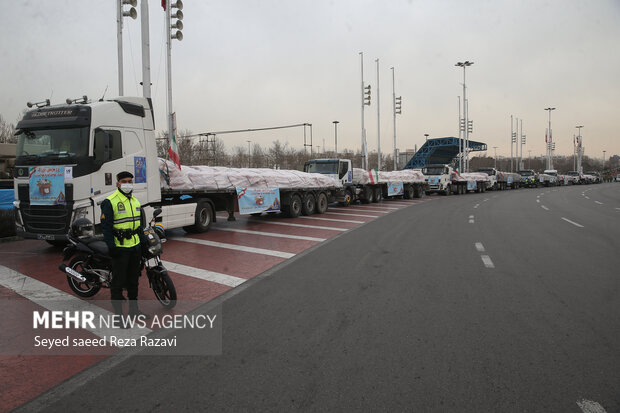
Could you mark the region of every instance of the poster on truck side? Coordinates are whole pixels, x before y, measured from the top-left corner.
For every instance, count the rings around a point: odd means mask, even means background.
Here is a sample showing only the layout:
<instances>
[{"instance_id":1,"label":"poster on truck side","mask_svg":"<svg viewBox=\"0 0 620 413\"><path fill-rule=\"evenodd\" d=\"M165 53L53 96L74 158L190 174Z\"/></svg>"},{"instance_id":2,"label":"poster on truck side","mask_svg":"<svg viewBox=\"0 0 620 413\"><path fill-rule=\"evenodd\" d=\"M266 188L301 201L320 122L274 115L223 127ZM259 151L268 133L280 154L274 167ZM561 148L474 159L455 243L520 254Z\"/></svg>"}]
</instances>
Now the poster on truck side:
<instances>
[{"instance_id":1,"label":"poster on truck side","mask_svg":"<svg viewBox=\"0 0 620 413\"><path fill-rule=\"evenodd\" d=\"M280 194L278 188L236 188L239 211L240 214L251 214L256 213L280 211Z\"/></svg>"},{"instance_id":2,"label":"poster on truck side","mask_svg":"<svg viewBox=\"0 0 620 413\"><path fill-rule=\"evenodd\" d=\"M404 186L402 182L398 183L389 183L388 186L387 190L388 192L388 196L399 196L404 194Z\"/></svg>"},{"instance_id":3,"label":"poster on truck side","mask_svg":"<svg viewBox=\"0 0 620 413\"><path fill-rule=\"evenodd\" d=\"M65 166L36 166L29 168L29 193L31 205L66 205L65 192Z\"/></svg>"}]
</instances>

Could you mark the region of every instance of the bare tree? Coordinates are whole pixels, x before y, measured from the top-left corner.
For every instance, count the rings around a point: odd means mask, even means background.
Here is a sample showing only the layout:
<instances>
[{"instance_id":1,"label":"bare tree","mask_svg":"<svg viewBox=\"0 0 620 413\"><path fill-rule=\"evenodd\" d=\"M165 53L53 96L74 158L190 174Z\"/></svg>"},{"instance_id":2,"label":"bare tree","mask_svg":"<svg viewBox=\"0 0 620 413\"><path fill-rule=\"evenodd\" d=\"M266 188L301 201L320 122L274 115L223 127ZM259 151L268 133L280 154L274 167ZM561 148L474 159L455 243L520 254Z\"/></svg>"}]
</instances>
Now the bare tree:
<instances>
[{"instance_id":1,"label":"bare tree","mask_svg":"<svg viewBox=\"0 0 620 413\"><path fill-rule=\"evenodd\" d=\"M0 143L16 143L18 139L14 136L15 130L15 124L9 123L3 118L0 113Z\"/></svg>"}]
</instances>

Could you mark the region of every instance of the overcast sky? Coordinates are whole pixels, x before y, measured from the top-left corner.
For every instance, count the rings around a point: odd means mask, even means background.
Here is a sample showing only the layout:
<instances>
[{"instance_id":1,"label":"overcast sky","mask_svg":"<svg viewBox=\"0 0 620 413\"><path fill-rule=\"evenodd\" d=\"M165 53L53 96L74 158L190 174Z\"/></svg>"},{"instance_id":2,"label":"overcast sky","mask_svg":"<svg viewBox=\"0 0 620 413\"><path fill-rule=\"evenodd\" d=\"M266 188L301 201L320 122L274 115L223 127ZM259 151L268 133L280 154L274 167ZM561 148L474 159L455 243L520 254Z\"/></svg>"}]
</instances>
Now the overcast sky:
<instances>
[{"instance_id":1,"label":"overcast sky","mask_svg":"<svg viewBox=\"0 0 620 413\"><path fill-rule=\"evenodd\" d=\"M462 94L463 70L454 66L457 61L471 60L475 64L467 69L467 86L474 131L470 138L487 143L491 157L496 145L498 155L510 156L510 115L522 120L527 143L523 154L544 155L549 105L556 108L551 117L557 154L572 154L575 125L581 125L586 155L600 158L620 153L620 0L346 0L184 0L184 41L172 43L173 105L179 129L201 132L313 123L313 145L334 149L334 120L338 120L338 148L360 149L361 142L360 52L364 51L364 79L372 85L372 105L365 110L367 137L370 151L377 148L377 76L375 59L379 58L381 152L393 151L392 78L390 67L395 67L396 95L402 96L403 113L397 117L397 147L401 150L423 145L425 132L431 137L458 136L458 96ZM0 0L0 74L0 115L14 123L27 103L51 97L53 104L85 94L96 100L107 89L107 98L118 96L116 26L116 4L114 0L49 1L45 0ZM159 0L151 0L150 11L152 87L158 131L165 129L166 86L165 81L164 14ZM140 19L124 21L125 95L141 95ZM303 148L303 128L282 131L220 135L229 150L236 146L247 147L247 140L269 147L276 138L296 148Z\"/></svg>"}]
</instances>

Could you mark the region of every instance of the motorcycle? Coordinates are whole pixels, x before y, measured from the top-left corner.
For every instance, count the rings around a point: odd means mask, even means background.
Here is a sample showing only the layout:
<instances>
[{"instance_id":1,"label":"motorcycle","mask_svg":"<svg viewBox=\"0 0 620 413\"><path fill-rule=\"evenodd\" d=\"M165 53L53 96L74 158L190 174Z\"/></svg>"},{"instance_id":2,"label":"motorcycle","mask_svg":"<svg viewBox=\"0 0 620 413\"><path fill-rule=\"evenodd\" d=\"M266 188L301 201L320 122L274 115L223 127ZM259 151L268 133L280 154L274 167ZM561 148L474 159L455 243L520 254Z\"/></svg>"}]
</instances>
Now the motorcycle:
<instances>
[{"instance_id":1,"label":"motorcycle","mask_svg":"<svg viewBox=\"0 0 620 413\"><path fill-rule=\"evenodd\" d=\"M87 218L80 218L73 223L68 234L69 245L63 250L63 262L73 257L68 265L63 263L59 266L59 270L66 274L67 280L71 290L81 297L92 297L102 288L110 288L113 276L112 271L112 257L110 257L108 247L101 235L94 236L92 223ZM170 309L176 305L177 296L174 284L162 262L160 256L163 251L162 243L166 241L164 229L161 224L155 225L155 218L162 212L159 208L154 211L153 217L149 224L144 230L144 236L147 245L142 247L141 262L140 269L145 268L149 282L149 286L153 291L157 299L165 308Z\"/></svg>"}]
</instances>

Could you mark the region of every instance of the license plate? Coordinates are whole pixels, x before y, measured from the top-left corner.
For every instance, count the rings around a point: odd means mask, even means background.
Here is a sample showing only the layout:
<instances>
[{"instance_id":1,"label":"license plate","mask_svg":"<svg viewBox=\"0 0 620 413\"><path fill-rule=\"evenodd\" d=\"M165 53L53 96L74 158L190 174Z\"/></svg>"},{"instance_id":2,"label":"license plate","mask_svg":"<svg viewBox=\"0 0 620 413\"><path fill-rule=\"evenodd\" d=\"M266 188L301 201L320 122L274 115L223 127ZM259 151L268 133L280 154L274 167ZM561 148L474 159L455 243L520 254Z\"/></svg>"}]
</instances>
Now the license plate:
<instances>
[{"instance_id":1,"label":"license plate","mask_svg":"<svg viewBox=\"0 0 620 413\"><path fill-rule=\"evenodd\" d=\"M53 235L41 234L37 234L37 239L42 240L55 240L55 236Z\"/></svg>"}]
</instances>

